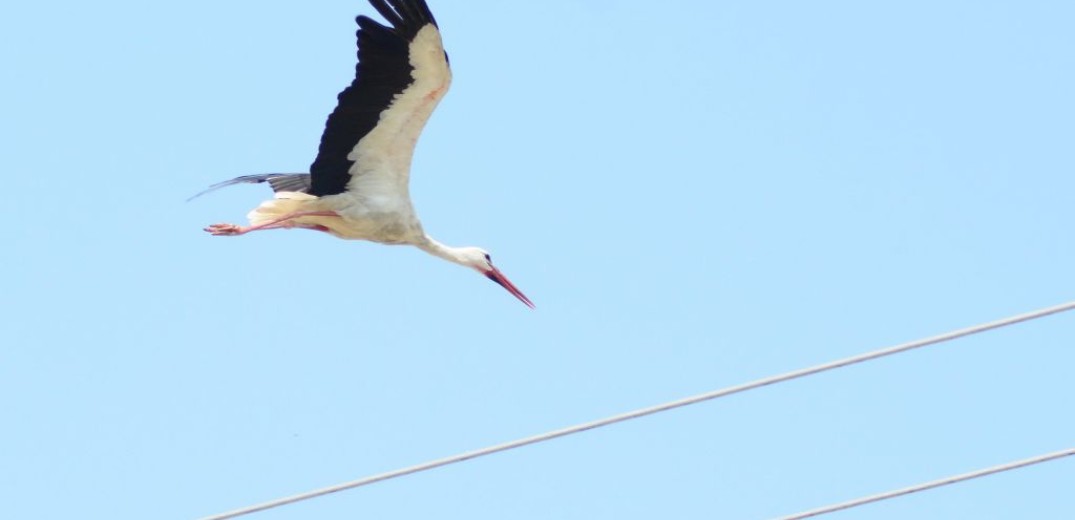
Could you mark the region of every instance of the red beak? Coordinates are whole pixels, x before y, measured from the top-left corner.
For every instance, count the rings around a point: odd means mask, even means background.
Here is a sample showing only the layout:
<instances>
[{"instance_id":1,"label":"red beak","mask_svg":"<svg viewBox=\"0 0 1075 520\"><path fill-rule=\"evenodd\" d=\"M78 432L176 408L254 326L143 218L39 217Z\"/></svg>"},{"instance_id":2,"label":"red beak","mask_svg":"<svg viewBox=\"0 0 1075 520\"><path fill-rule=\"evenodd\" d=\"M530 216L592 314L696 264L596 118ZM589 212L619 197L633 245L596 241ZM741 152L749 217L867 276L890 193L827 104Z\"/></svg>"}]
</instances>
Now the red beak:
<instances>
[{"instance_id":1,"label":"red beak","mask_svg":"<svg viewBox=\"0 0 1075 520\"><path fill-rule=\"evenodd\" d=\"M535 308L534 304L505 276L495 267L491 267L491 270L485 272L485 276L503 287L525 304L532 309Z\"/></svg>"}]
</instances>

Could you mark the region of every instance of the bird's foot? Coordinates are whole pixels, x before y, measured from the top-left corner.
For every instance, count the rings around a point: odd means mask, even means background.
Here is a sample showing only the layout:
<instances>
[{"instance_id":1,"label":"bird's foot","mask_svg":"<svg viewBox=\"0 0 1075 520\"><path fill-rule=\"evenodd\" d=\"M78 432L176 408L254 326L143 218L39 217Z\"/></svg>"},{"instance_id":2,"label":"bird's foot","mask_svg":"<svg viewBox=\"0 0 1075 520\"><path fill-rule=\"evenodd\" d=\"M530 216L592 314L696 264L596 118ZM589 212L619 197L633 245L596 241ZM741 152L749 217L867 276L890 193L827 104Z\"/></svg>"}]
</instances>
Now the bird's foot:
<instances>
[{"instance_id":1,"label":"bird's foot","mask_svg":"<svg viewBox=\"0 0 1075 520\"><path fill-rule=\"evenodd\" d=\"M214 236L238 236L247 232L247 229L235 224L221 223L219 224L214 224L204 228L204 230Z\"/></svg>"}]
</instances>

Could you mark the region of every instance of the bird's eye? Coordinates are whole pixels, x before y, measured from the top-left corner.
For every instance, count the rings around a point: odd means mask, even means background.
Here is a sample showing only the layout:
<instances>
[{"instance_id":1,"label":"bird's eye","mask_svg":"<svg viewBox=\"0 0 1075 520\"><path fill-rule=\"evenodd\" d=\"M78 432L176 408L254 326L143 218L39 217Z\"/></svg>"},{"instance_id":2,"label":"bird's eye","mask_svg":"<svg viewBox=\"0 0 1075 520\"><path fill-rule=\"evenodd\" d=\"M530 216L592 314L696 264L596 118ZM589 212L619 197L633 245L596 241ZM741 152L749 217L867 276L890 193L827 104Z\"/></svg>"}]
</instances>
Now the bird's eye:
<instances>
[{"instance_id":1,"label":"bird's eye","mask_svg":"<svg viewBox=\"0 0 1075 520\"><path fill-rule=\"evenodd\" d=\"M490 254L486 253L484 256L484 257L486 261L491 263L491 258Z\"/></svg>"}]
</instances>

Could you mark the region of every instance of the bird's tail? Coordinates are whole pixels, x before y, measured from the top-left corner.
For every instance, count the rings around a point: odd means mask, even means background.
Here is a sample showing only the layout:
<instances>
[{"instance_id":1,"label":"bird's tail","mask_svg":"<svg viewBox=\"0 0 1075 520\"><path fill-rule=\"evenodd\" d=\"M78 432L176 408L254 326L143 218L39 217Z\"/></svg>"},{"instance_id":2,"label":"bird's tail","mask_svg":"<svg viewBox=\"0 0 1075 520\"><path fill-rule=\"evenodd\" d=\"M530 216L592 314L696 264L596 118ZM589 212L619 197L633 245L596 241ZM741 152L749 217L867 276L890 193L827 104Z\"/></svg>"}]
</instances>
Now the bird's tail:
<instances>
[{"instance_id":1,"label":"bird's tail","mask_svg":"<svg viewBox=\"0 0 1075 520\"><path fill-rule=\"evenodd\" d=\"M205 194L218 189L233 185L247 183L255 184L268 182L275 193L289 192L296 193L308 193L311 187L310 174L303 173L291 174L271 173L242 176L215 184L203 191L189 198L188 202Z\"/></svg>"},{"instance_id":2,"label":"bird's tail","mask_svg":"<svg viewBox=\"0 0 1075 520\"><path fill-rule=\"evenodd\" d=\"M319 197L305 193L288 191L281 191L276 193L274 198L263 202L246 216L254 226L272 221L289 214L310 209L310 201L316 201Z\"/></svg>"}]
</instances>

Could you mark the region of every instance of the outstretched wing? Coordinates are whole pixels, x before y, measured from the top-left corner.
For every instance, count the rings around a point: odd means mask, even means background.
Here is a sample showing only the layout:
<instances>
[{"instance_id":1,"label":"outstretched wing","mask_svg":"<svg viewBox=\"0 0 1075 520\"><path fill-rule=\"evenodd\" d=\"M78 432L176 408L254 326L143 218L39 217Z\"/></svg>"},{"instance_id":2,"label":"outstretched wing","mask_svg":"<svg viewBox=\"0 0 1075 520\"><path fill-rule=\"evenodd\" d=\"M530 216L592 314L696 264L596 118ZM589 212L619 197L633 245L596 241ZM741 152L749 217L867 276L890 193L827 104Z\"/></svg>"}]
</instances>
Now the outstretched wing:
<instances>
[{"instance_id":1,"label":"outstretched wing","mask_svg":"<svg viewBox=\"0 0 1075 520\"><path fill-rule=\"evenodd\" d=\"M406 194L410 164L416 142L429 117L449 87L451 79L448 61L436 22L424 0L370 0L371 5L389 22L389 27L362 15L357 18L358 61L355 81L338 96L338 105L328 118L318 154L311 167L311 194L321 196L374 189Z\"/></svg>"},{"instance_id":2,"label":"outstretched wing","mask_svg":"<svg viewBox=\"0 0 1075 520\"><path fill-rule=\"evenodd\" d=\"M308 193L310 189L310 175L301 173L293 174L272 173L268 174L259 174L242 176L215 184L187 199L188 202L210 192L229 186L245 183L255 184L268 182L274 192L289 192Z\"/></svg>"}]
</instances>

